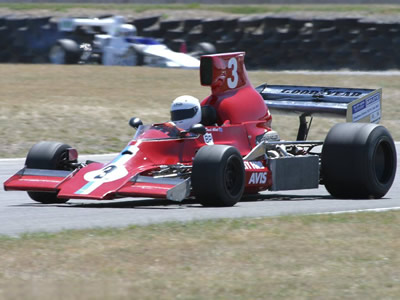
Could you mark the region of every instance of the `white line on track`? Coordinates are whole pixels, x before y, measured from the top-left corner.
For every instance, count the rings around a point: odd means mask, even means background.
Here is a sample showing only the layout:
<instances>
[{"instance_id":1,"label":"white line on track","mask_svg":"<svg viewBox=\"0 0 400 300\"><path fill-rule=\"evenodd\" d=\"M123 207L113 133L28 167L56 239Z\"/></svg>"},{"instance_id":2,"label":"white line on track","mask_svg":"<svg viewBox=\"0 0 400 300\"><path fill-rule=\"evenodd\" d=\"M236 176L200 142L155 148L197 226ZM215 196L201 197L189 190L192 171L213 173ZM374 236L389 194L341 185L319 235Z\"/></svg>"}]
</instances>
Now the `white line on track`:
<instances>
[{"instance_id":1,"label":"white line on track","mask_svg":"<svg viewBox=\"0 0 400 300\"><path fill-rule=\"evenodd\" d=\"M337 211L329 212L317 213L316 215L336 214L352 213L367 212L383 212L395 210L400 210L400 207L388 207L386 208L379 208L363 209L353 210Z\"/></svg>"},{"instance_id":2,"label":"white line on track","mask_svg":"<svg viewBox=\"0 0 400 300\"><path fill-rule=\"evenodd\" d=\"M1 157L0 162L7 162L25 160L25 158L2 158Z\"/></svg>"}]
</instances>

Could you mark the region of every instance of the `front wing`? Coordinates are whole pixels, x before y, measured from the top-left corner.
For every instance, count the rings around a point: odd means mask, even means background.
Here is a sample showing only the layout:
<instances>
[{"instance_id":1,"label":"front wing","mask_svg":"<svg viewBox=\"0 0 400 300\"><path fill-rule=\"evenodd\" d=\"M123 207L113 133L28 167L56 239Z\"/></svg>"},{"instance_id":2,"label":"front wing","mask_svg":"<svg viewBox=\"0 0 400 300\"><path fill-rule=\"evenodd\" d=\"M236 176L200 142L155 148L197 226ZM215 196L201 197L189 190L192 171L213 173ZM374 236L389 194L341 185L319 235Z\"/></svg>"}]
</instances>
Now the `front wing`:
<instances>
[{"instance_id":1,"label":"front wing","mask_svg":"<svg viewBox=\"0 0 400 300\"><path fill-rule=\"evenodd\" d=\"M106 200L123 197L143 197L164 198L176 201L181 201L189 196L190 192L190 179L170 178L157 178L149 176L142 176L138 175L134 176L121 186L101 194L81 194L77 192L70 192L75 190L80 191L77 187L72 185L71 180L77 171L64 171L58 170L36 169L23 168L5 182L4 187L5 190L46 192L58 192L60 198L77 199L83 199Z\"/></svg>"},{"instance_id":2,"label":"front wing","mask_svg":"<svg viewBox=\"0 0 400 300\"><path fill-rule=\"evenodd\" d=\"M161 198L176 201L182 201L191 195L191 184L190 177L185 178L173 177L159 177L145 176L138 174L129 177L125 180L117 181L113 184L107 183L102 187L89 193L82 193L82 185L89 184L83 181L80 174L78 174L79 170L71 171L23 168L5 182L3 187L7 191L20 191L53 192L58 193L58 198L71 199L79 199L108 200L125 197L140 197ZM256 192L264 190L271 186L271 171L260 162L245 161L245 188L247 192ZM106 188L107 184L111 187Z\"/></svg>"}]
</instances>

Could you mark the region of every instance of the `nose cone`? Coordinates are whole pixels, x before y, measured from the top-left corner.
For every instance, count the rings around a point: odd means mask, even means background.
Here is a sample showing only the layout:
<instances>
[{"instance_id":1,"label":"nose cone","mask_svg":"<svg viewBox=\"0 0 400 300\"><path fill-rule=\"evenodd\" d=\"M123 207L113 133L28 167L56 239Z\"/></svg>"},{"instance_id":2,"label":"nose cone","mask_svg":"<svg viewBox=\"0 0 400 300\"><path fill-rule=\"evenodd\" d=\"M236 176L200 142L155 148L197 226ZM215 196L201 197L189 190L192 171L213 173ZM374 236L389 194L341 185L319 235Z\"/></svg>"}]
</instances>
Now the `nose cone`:
<instances>
[{"instance_id":1,"label":"nose cone","mask_svg":"<svg viewBox=\"0 0 400 300\"><path fill-rule=\"evenodd\" d=\"M92 163L81 169L72 177L60 186L59 197L70 198L96 199L98 200L114 198L118 190L134 176L147 166L153 164L149 160L145 158L137 145L132 145L125 148L114 160L107 164L97 163Z\"/></svg>"},{"instance_id":2,"label":"nose cone","mask_svg":"<svg viewBox=\"0 0 400 300\"><path fill-rule=\"evenodd\" d=\"M66 182L61 185L58 196L64 198L81 198L102 200L105 199L110 199L114 198L115 193L125 182L129 181L131 177L124 165L120 165L112 164L106 165L99 163L92 163L78 171L78 173Z\"/></svg>"}]
</instances>

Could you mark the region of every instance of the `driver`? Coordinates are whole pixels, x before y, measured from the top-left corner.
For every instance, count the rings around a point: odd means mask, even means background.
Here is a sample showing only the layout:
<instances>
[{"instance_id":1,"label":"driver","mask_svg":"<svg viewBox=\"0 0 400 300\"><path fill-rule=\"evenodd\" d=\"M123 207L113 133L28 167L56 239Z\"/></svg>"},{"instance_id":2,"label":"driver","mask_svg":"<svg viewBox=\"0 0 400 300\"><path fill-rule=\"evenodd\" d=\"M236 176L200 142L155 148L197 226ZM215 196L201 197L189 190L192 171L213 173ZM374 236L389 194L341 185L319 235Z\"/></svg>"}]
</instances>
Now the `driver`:
<instances>
[{"instance_id":1,"label":"driver","mask_svg":"<svg viewBox=\"0 0 400 300\"><path fill-rule=\"evenodd\" d=\"M192 96L186 95L178 97L172 102L171 109L171 121L175 123L177 127L178 127L184 130L189 130L193 125L201 122L201 108L200 103L198 99Z\"/></svg>"},{"instance_id":2,"label":"driver","mask_svg":"<svg viewBox=\"0 0 400 300\"><path fill-rule=\"evenodd\" d=\"M121 25L120 25L117 32L116 31L116 36L119 36L125 38L131 38L136 36L137 32L137 31L136 27L130 24L123 24Z\"/></svg>"}]
</instances>

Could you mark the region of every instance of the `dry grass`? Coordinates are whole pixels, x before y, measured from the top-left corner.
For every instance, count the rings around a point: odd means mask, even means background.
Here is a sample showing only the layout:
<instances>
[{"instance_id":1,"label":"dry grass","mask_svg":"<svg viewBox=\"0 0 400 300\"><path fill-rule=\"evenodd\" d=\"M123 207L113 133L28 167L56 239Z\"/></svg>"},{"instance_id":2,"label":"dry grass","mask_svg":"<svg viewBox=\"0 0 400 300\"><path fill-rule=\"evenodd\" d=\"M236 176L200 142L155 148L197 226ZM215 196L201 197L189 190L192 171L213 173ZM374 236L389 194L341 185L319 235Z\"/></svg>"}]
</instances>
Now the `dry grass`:
<instances>
[{"instance_id":1,"label":"dry grass","mask_svg":"<svg viewBox=\"0 0 400 300\"><path fill-rule=\"evenodd\" d=\"M169 105L174 98L183 94L189 94L202 99L209 95L209 87L200 87L198 71L161 69L142 67L133 68L94 66L17 65L0 65L0 124L1 132L0 157L23 157L34 143L40 140L53 140L65 142L78 148L81 153L101 153L119 151L130 139L134 131L126 124L131 116L139 116L145 123L165 121L169 118ZM400 85L400 76L377 76L323 75L306 75L288 74L276 72L257 71L249 73L254 86L266 82L273 84L319 85L375 88L384 87L383 124L387 126L396 140L400 139L399 103ZM283 139L295 139L298 122L296 117L275 115L273 125ZM330 127L340 120L315 119L309 139L323 139Z\"/></svg>"},{"instance_id":2,"label":"dry grass","mask_svg":"<svg viewBox=\"0 0 400 300\"><path fill-rule=\"evenodd\" d=\"M120 229L73 231L55 234L38 234L25 236L19 239L6 238L0 239L0 299L228 299L400 299L400 259L399 250L400 212L395 212L334 215L207 221L183 224L177 223Z\"/></svg>"},{"instance_id":3,"label":"dry grass","mask_svg":"<svg viewBox=\"0 0 400 300\"><path fill-rule=\"evenodd\" d=\"M240 5L218 4L210 4L191 3L187 4L177 3L155 4L156 3L145 4L129 3L125 4L119 3L25 3L1 3L0 8L9 12L16 13L20 12L25 13L46 12L50 15L65 13L71 15L81 12L90 11L95 14L101 12L106 13L111 11L121 14L131 13L162 12L164 17L168 17L170 12L175 11L191 11L195 10L199 12L219 12L229 14L236 14L240 15L255 14L297 13L318 15L323 13L332 14L339 13L368 15L394 15L399 13L400 9L398 4L391 5L387 4L375 4L371 3L365 4L307 4L301 3L309 1L298 1L297 4L284 5L276 4L248 4Z\"/></svg>"}]
</instances>

